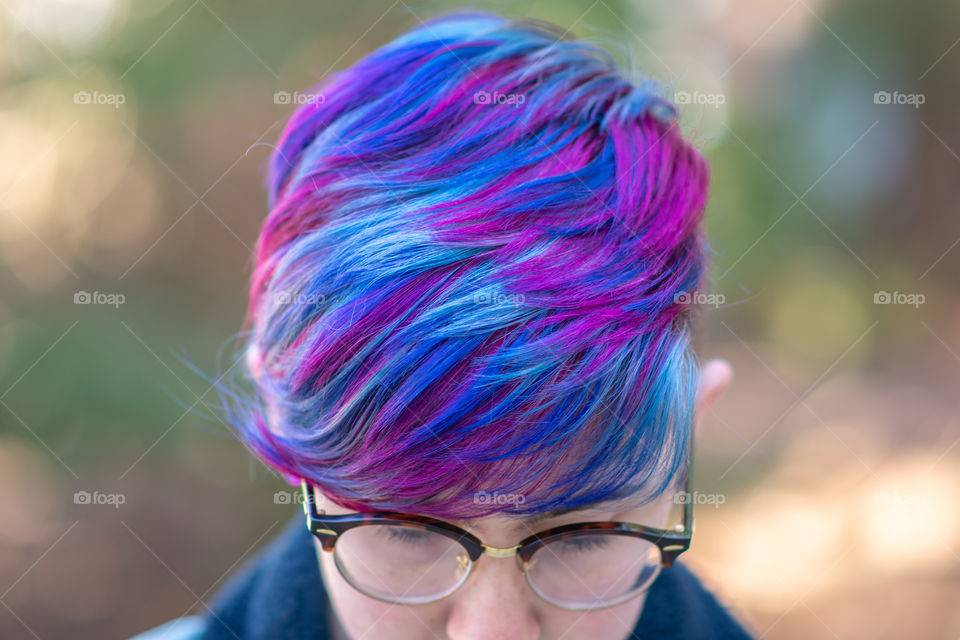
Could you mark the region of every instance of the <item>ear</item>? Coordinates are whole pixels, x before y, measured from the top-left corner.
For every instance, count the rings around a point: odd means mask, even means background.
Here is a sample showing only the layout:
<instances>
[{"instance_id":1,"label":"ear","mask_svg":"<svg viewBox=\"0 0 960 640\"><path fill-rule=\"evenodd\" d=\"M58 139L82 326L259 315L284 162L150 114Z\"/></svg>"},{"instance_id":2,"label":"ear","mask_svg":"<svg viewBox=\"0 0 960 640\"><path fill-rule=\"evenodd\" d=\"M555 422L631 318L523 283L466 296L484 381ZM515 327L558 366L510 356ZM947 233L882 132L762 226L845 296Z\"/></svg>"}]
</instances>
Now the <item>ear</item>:
<instances>
[{"instance_id":1,"label":"ear","mask_svg":"<svg viewBox=\"0 0 960 640\"><path fill-rule=\"evenodd\" d=\"M702 368L700 390L694 425L696 434L699 438L700 427L703 418L712 404L729 385L733 377L733 369L728 361L721 359L714 359L707 362Z\"/></svg>"}]
</instances>

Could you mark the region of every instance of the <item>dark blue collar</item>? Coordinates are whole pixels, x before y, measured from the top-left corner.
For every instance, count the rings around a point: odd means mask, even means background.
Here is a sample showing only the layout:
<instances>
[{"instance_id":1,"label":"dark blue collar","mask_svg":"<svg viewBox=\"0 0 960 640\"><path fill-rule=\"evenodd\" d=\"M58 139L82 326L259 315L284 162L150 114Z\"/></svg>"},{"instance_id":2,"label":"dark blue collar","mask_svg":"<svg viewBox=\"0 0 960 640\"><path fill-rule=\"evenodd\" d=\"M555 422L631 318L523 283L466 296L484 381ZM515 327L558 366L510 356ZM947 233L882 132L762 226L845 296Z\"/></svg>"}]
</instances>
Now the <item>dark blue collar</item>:
<instances>
[{"instance_id":1,"label":"dark blue collar","mask_svg":"<svg viewBox=\"0 0 960 640\"><path fill-rule=\"evenodd\" d=\"M328 599L322 580L311 536L305 526L302 516L297 516L263 549L234 574L212 599L209 611L204 611L205 631L200 640L328 640ZM696 577L679 562L663 570L650 589L640 617L632 635L633 640L710 639L749 640L750 636L702 585Z\"/></svg>"}]
</instances>

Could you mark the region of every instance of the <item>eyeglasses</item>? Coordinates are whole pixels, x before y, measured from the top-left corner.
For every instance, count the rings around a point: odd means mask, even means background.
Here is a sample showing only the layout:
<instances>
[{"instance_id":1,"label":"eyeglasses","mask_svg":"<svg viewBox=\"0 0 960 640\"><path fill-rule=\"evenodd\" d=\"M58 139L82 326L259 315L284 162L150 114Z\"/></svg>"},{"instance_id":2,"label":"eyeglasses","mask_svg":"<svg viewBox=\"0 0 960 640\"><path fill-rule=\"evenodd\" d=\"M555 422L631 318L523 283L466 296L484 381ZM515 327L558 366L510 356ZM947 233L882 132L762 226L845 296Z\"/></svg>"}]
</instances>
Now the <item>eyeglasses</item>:
<instances>
[{"instance_id":1,"label":"eyeglasses","mask_svg":"<svg viewBox=\"0 0 960 640\"><path fill-rule=\"evenodd\" d=\"M309 531L320 541L323 551L332 553L337 570L351 586L367 596L387 603L413 605L431 603L448 596L461 587L482 555L500 558L515 557L531 589L547 603L569 610L595 610L619 605L647 591L663 567L670 567L675 559L690 547L693 524L690 464L687 465L682 523L670 530L625 522L600 521L568 524L536 532L509 548L490 547L473 534L450 523L430 517L387 511L333 515L318 511L311 485L302 480L303 506Z\"/></svg>"}]
</instances>

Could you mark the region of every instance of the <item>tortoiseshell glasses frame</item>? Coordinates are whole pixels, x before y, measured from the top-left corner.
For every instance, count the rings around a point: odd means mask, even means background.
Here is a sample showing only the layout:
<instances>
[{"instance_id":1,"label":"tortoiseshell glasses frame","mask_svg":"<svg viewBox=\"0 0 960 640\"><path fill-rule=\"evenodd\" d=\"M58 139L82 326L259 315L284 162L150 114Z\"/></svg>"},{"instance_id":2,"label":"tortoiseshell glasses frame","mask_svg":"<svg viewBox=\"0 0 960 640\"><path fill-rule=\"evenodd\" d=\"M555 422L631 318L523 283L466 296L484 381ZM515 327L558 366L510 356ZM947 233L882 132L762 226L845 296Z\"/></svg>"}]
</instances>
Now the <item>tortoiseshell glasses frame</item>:
<instances>
[{"instance_id":1,"label":"tortoiseshell glasses frame","mask_svg":"<svg viewBox=\"0 0 960 640\"><path fill-rule=\"evenodd\" d=\"M526 569L535 551L547 544L585 534L626 536L644 540L659 548L661 567L670 567L678 556L690 547L693 530L692 477L693 438L691 433L689 454L685 477L682 524L675 525L674 529L662 529L636 523L613 521L596 521L568 524L539 531L524 538L511 547L501 548L485 544L477 536L451 523L432 517L389 511L328 515L318 509L312 490L314 486L302 479L301 484L304 511L308 529L319 541L324 551L334 553L339 536L355 528L376 525L389 525L428 531L444 536L462 546L470 561L467 571L483 555L502 558L517 556L529 584L530 579ZM540 597L554 605L570 609L597 609L610 607L637 596L647 590L650 584L620 601L594 606L571 606L553 601L544 595L531 583L531 587ZM351 586L370 597L395 604L411 604L399 600L389 599L367 591L354 584L338 564L338 569ZM425 604L448 596L465 582L467 576L463 576L461 581L448 591L434 598L419 601L414 604Z\"/></svg>"}]
</instances>

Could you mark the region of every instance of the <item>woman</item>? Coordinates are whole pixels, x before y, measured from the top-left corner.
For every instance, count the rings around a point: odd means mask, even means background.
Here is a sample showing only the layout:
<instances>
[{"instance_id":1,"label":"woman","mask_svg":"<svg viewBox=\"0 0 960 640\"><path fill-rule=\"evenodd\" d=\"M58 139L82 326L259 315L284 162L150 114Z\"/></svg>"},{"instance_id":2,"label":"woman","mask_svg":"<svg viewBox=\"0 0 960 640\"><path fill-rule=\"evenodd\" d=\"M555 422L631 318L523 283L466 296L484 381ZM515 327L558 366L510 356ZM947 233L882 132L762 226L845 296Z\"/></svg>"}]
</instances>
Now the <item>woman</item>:
<instances>
[{"instance_id":1,"label":"woman","mask_svg":"<svg viewBox=\"0 0 960 640\"><path fill-rule=\"evenodd\" d=\"M700 228L708 182L707 163L680 135L673 106L651 84L627 81L606 53L541 22L509 20L487 13L456 13L422 24L304 94L271 159L267 182L270 210L259 238L252 280L244 365L257 393L250 401L223 385L229 417L255 455L303 490L306 526L300 515L196 616L182 617L137 638L505 639L746 638L748 634L683 565L672 561L690 545L692 525L688 472L695 426L732 375L722 360L700 367L693 349L695 307L704 287L707 247Z\"/></svg>"}]
</instances>

